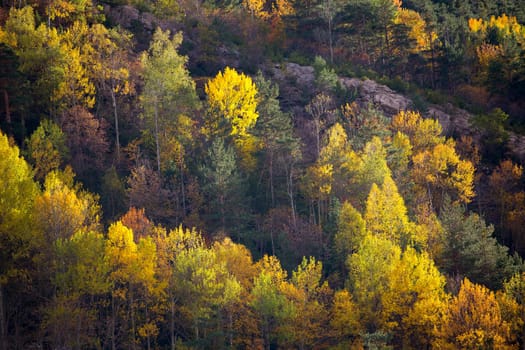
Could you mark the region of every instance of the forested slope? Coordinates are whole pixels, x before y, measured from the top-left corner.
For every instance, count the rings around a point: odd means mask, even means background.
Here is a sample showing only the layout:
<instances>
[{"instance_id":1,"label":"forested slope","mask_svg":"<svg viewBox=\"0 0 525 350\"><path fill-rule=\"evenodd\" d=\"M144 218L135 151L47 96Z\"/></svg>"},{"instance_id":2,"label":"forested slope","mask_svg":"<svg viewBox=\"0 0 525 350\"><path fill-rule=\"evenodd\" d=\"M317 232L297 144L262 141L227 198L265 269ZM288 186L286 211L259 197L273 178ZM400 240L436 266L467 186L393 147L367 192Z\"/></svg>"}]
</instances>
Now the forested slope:
<instances>
[{"instance_id":1,"label":"forested slope","mask_svg":"<svg viewBox=\"0 0 525 350\"><path fill-rule=\"evenodd\" d=\"M0 10L0 349L96 349L275 348L517 349L525 347L525 195L521 153L508 146L522 134L525 105L525 9L519 1L340 0L300 1L176 1L172 0L5 2ZM443 127L432 115L461 115L461 127Z\"/></svg>"}]
</instances>

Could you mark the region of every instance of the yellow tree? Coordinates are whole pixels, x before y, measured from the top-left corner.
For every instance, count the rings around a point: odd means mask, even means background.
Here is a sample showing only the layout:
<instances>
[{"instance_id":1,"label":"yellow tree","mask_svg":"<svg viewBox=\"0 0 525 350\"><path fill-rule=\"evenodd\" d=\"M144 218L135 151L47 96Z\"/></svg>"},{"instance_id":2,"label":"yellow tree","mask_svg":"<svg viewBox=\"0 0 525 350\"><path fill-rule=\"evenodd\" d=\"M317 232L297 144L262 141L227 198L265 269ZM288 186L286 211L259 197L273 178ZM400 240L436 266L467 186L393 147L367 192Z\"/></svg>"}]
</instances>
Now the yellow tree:
<instances>
[{"instance_id":1,"label":"yellow tree","mask_svg":"<svg viewBox=\"0 0 525 350\"><path fill-rule=\"evenodd\" d=\"M334 248L337 254L337 258L342 264L346 260L347 256L357 251L366 234L366 223L359 211L353 207L350 203L345 201L339 210L337 224L337 231L334 237Z\"/></svg>"},{"instance_id":2,"label":"yellow tree","mask_svg":"<svg viewBox=\"0 0 525 350\"><path fill-rule=\"evenodd\" d=\"M358 337L358 335L364 330L360 321L358 308L355 302L353 301L352 296L346 289L335 291L329 317L330 334L337 342L339 344L344 344L349 347L353 339Z\"/></svg>"},{"instance_id":3,"label":"yellow tree","mask_svg":"<svg viewBox=\"0 0 525 350\"><path fill-rule=\"evenodd\" d=\"M255 161L253 154L257 147L255 137L250 132L255 125L258 118L257 105L257 87L251 78L242 73L238 73L234 68L226 67L224 71L219 73L212 79L206 83L205 90L208 100L208 111L204 133L213 137L227 137L232 139L243 163L249 169L253 168Z\"/></svg>"},{"instance_id":4,"label":"yellow tree","mask_svg":"<svg viewBox=\"0 0 525 350\"><path fill-rule=\"evenodd\" d=\"M396 185L390 176L386 176L380 189L374 182L370 191L366 204L366 208L364 218L366 225L368 231L386 238L397 244L404 246L409 244L413 244L414 224L409 221L407 210L403 199L399 193Z\"/></svg>"},{"instance_id":5,"label":"yellow tree","mask_svg":"<svg viewBox=\"0 0 525 350\"><path fill-rule=\"evenodd\" d=\"M47 120L43 120L27 141L26 139L29 157L34 163L35 177L38 180L43 181L48 173L53 170L57 170L66 161L68 154L68 150L66 146L66 139L65 135L58 125L51 121Z\"/></svg>"},{"instance_id":6,"label":"yellow tree","mask_svg":"<svg viewBox=\"0 0 525 350\"><path fill-rule=\"evenodd\" d=\"M41 242L34 229L35 225L32 216L33 212L34 200L38 193L38 188L32 177L32 171L30 167L20 155L18 147L10 145L7 136L0 132L0 243L0 347L8 349L8 331L6 319L6 315L13 314L15 322L19 314L14 310L16 303L14 297L19 298L17 286L20 280L27 282L34 250ZM13 295L5 294L5 287L11 285L15 286Z\"/></svg>"},{"instance_id":7,"label":"yellow tree","mask_svg":"<svg viewBox=\"0 0 525 350\"><path fill-rule=\"evenodd\" d=\"M434 327L441 318L445 308L446 297L444 289L445 279L427 253L419 253L409 246L403 253L399 260L395 263L390 275L386 276L388 286L383 298L384 311L387 322L387 329L393 333L396 341L404 347L409 347L422 349L430 346Z\"/></svg>"},{"instance_id":8,"label":"yellow tree","mask_svg":"<svg viewBox=\"0 0 525 350\"><path fill-rule=\"evenodd\" d=\"M517 344L513 343L510 334L509 325L503 320L499 304L494 293L482 285L473 284L469 280L465 278L457 296L452 299L441 322L436 329L436 339L433 347L441 349L478 349L482 348L509 349L518 349Z\"/></svg>"},{"instance_id":9,"label":"yellow tree","mask_svg":"<svg viewBox=\"0 0 525 350\"><path fill-rule=\"evenodd\" d=\"M272 343L275 343L283 333L283 326L293 319L296 310L283 293L283 289L288 283L286 280L287 276L287 272L282 268L279 260L274 256L269 256L265 255L256 265L260 273L254 278L254 285L251 291L250 305L258 319L261 336L265 349L270 349Z\"/></svg>"},{"instance_id":10,"label":"yellow tree","mask_svg":"<svg viewBox=\"0 0 525 350\"><path fill-rule=\"evenodd\" d=\"M504 290L506 298L512 299L509 304L518 304L508 310L506 315L511 317L505 318L511 323L511 330L518 338L522 344L525 340L525 272L518 272L511 279L504 283Z\"/></svg>"},{"instance_id":11,"label":"yellow tree","mask_svg":"<svg viewBox=\"0 0 525 350\"><path fill-rule=\"evenodd\" d=\"M453 197L454 199L463 203L469 203L474 195L473 183L474 181L474 167L470 161L461 160L454 148L455 144L451 139L445 143L437 145L431 149L423 151L413 156L413 162L412 177L419 192L420 197L423 198L435 208L439 208L443 200L443 194L446 193Z\"/></svg>"},{"instance_id":12,"label":"yellow tree","mask_svg":"<svg viewBox=\"0 0 525 350\"><path fill-rule=\"evenodd\" d=\"M402 111L392 118L391 128L395 132L399 132L407 136L412 147L412 166L409 171L409 178L404 181L414 181L415 199L416 205L420 205L425 200L433 209L441 206L444 194L449 194L453 199L467 204L474 195L473 185L474 181L474 166L470 161L461 159L455 149L455 142L442 136L442 128L438 121L433 119L423 119L418 112L408 111Z\"/></svg>"},{"instance_id":13,"label":"yellow tree","mask_svg":"<svg viewBox=\"0 0 525 350\"><path fill-rule=\"evenodd\" d=\"M423 150L432 148L434 146L441 144L445 141L445 137L442 134L442 128L438 121L434 119L423 119L419 112L413 111L401 111L392 118L391 127L393 131L402 133L408 136L413 149L413 153L416 154Z\"/></svg>"},{"instance_id":14,"label":"yellow tree","mask_svg":"<svg viewBox=\"0 0 525 350\"><path fill-rule=\"evenodd\" d=\"M222 240L214 243L212 248L216 255L218 262L225 263L227 271L239 282L241 288L239 297L224 305L226 320L226 336L229 346L235 345L245 347L254 348L253 339L257 337L258 333L255 317L247 304L257 271L250 252L244 245L234 243L230 238L227 237Z\"/></svg>"},{"instance_id":15,"label":"yellow tree","mask_svg":"<svg viewBox=\"0 0 525 350\"><path fill-rule=\"evenodd\" d=\"M133 232L119 221L109 227L105 250L106 259L109 265L109 278L111 285L111 312L109 330L109 335L111 339L112 348L115 349L117 343L126 343L132 348L136 348L138 341L138 335L148 339L156 333L156 326L151 321L146 307L151 301L151 297L156 291L155 268L157 264L157 254L156 247L151 237L141 238L137 244L134 240ZM117 332L117 328L120 324L124 328ZM124 307L125 311L118 312ZM124 338L117 338L119 334ZM141 320L137 317L142 314ZM138 307L143 305L144 309Z\"/></svg>"},{"instance_id":16,"label":"yellow tree","mask_svg":"<svg viewBox=\"0 0 525 350\"><path fill-rule=\"evenodd\" d=\"M388 329L388 320L386 317L384 301L383 297L389 287L388 276L392 276L394 269L400 258L401 254L401 248L387 238L379 235L367 234L357 252L349 256L347 260L347 264L349 269L349 288L359 311L359 318L363 326L367 332L372 333L379 331L384 331Z\"/></svg>"},{"instance_id":17,"label":"yellow tree","mask_svg":"<svg viewBox=\"0 0 525 350\"><path fill-rule=\"evenodd\" d=\"M35 201L35 218L38 223L39 229L43 232L45 237L51 242L61 239L67 239L80 230L89 231L99 229L100 207L97 201L97 197L85 191L81 190L79 186L73 184L73 174L70 168L63 172L59 171L52 171L46 177L44 184L45 189L42 194L37 197Z\"/></svg>"},{"instance_id":18,"label":"yellow tree","mask_svg":"<svg viewBox=\"0 0 525 350\"><path fill-rule=\"evenodd\" d=\"M325 299L333 293L326 281L322 283L322 263L316 260L312 257L308 258L304 257L300 265L292 273L291 284L285 284L283 290L285 294L296 307L295 317L292 322L291 332L294 340L293 343L298 344L299 348L311 348L318 344L323 337L323 328L328 321L328 312L327 305L323 304L323 299Z\"/></svg>"}]
</instances>

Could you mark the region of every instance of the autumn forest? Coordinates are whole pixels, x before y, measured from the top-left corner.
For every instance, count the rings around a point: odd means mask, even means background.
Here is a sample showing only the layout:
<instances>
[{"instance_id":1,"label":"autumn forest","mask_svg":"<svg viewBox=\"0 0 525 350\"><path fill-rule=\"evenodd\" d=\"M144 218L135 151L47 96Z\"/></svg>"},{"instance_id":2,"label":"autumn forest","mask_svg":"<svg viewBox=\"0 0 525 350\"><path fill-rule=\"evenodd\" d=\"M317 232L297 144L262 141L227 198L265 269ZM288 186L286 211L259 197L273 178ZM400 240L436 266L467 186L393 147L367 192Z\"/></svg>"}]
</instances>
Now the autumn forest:
<instances>
[{"instance_id":1,"label":"autumn forest","mask_svg":"<svg viewBox=\"0 0 525 350\"><path fill-rule=\"evenodd\" d=\"M525 349L525 73L525 5L519 0L4 0L0 4L0 350L31 349Z\"/></svg>"}]
</instances>

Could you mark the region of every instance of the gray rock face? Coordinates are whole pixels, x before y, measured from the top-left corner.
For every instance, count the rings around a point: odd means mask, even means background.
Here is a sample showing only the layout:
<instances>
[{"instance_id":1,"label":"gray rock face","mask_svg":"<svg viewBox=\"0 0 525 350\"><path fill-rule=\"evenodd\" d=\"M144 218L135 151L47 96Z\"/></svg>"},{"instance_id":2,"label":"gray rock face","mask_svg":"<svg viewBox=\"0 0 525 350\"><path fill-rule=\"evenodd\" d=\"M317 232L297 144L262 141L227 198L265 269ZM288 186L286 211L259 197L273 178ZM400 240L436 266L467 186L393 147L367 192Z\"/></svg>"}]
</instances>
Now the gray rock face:
<instances>
[{"instance_id":1,"label":"gray rock face","mask_svg":"<svg viewBox=\"0 0 525 350\"><path fill-rule=\"evenodd\" d=\"M285 63L282 65L277 65L273 67L272 72L275 79L282 82L287 81L293 82L300 86L309 88L313 87L314 82L315 78L314 72L314 68L310 66L302 66L298 64L294 63Z\"/></svg>"},{"instance_id":2,"label":"gray rock face","mask_svg":"<svg viewBox=\"0 0 525 350\"><path fill-rule=\"evenodd\" d=\"M469 135L477 139L477 136L470 124L471 114L466 111L453 106L450 103L444 106L432 105L428 107L424 114L425 117L437 119L440 123L443 129L443 133L446 135Z\"/></svg>"},{"instance_id":3,"label":"gray rock face","mask_svg":"<svg viewBox=\"0 0 525 350\"><path fill-rule=\"evenodd\" d=\"M342 85L348 89L356 91L357 103L363 106L372 105L381 110L388 116L392 116L396 114L400 111L409 109L413 104L410 99L394 91L388 87L371 80L362 80L355 78L340 78L339 80Z\"/></svg>"}]
</instances>

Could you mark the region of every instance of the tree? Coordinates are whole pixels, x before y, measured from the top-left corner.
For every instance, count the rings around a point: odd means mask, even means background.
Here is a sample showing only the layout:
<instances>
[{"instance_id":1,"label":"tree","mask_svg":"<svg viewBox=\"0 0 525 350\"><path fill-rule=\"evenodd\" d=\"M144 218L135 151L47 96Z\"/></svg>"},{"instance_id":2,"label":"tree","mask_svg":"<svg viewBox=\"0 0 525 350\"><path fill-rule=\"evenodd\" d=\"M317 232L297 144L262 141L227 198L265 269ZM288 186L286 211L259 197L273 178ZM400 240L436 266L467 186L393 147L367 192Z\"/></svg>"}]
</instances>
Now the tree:
<instances>
[{"instance_id":1,"label":"tree","mask_svg":"<svg viewBox=\"0 0 525 350\"><path fill-rule=\"evenodd\" d=\"M51 121L47 120L43 120L37 129L33 133L30 138L26 141L28 149L27 153L34 164L35 176L37 180L43 181L48 173L53 170L58 170L68 158L69 155L69 151L66 145L66 137L58 125Z\"/></svg>"},{"instance_id":2,"label":"tree","mask_svg":"<svg viewBox=\"0 0 525 350\"><path fill-rule=\"evenodd\" d=\"M257 264L260 272L254 279L254 285L251 291L252 298L250 304L259 318L261 335L264 342L264 349L270 349L272 344L274 344L278 341L281 326L291 319L294 313L293 304L289 303L286 297L281 291L286 281L287 273L282 268L278 259L274 256L269 256L265 255Z\"/></svg>"},{"instance_id":3,"label":"tree","mask_svg":"<svg viewBox=\"0 0 525 350\"><path fill-rule=\"evenodd\" d=\"M60 47L60 39L59 34L55 28L49 28L42 24L37 27L33 8L30 5L20 9L12 7L9 12L9 17L5 24L1 38L2 42L11 47L19 59L20 64L19 68L20 72L26 75L30 83L30 93L33 97L33 102L41 109L50 112L54 110L54 97L58 93L59 85L65 80L64 69L65 61L64 52Z\"/></svg>"},{"instance_id":4,"label":"tree","mask_svg":"<svg viewBox=\"0 0 525 350\"><path fill-rule=\"evenodd\" d=\"M503 321L500 308L493 292L481 285L475 284L465 278L462 283L461 287L458 294L450 303L441 324L437 328L437 338L433 346L445 349L461 348L466 349L490 348L509 349L515 349L517 344L513 344L509 336L509 325Z\"/></svg>"},{"instance_id":5,"label":"tree","mask_svg":"<svg viewBox=\"0 0 525 350\"><path fill-rule=\"evenodd\" d=\"M38 246L41 241L33 228L33 219L32 215L35 198L38 194L38 188L32 178L32 171L30 167L20 155L17 147L10 145L7 136L0 132L0 203L0 261L0 346L3 350L8 348L8 331L7 314L15 319L8 320L16 325L20 322L17 318L21 317L15 309L11 310L10 305L17 299L17 288L7 289L8 286L17 285L13 282L29 278L32 267L31 261L34 254L34 248Z\"/></svg>"},{"instance_id":6,"label":"tree","mask_svg":"<svg viewBox=\"0 0 525 350\"><path fill-rule=\"evenodd\" d=\"M208 209L208 216L211 226L215 230L219 229L226 233L226 229L232 230L236 230L236 225L240 224L240 219L243 212L242 199L242 180L237 169L236 159L234 151L231 147L225 146L223 139L215 139L208 152L208 156L207 163L201 169L204 181L203 188L208 195L209 208Z\"/></svg>"},{"instance_id":7,"label":"tree","mask_svg":"<svg viewBox=\"0 0 525 350\"><path fill-rule=\"evenodd\" d=\"M312 116L313 120L314 131L314 135L316 142L316 152L315 156L316 160L320 155L321 151L321 134L323 130L330 115L333 111L333 106L332 108L333 101L331 97L323 93L318 93L305 108L307 112Z\"/></svg>"},{"instance_id":8,"label":"tree","mask_svg":"<svg viewBox=\"0 0 525 350\"><path fill-rule=\"evenodd\" d=\"M522 345L525 340L525 327L524 329L525 321L525 273L521 271L511 276L513 277L504 283L504 288L505 296L512 299L517 305L517 309L515 313L511 315L511 325L513 333L517 335L519 342L520 340Z\"/></svg>"},{"instance_id":9,"label":"tree","mask_svg":"<svg viewBox=\"0 0 525 350\"><path fill-rule=\"evenodd\" d=\"M252 154L255 150L256 144L255 139L251 131L256 124L259 114L257 110L257 87L251 78L242 73L238 73L234 68L226 67L224 72L220 72L212 79L206 83L205 87L208 103L208 109L207 118L205 122L206 128L205 133L214 137L231 138L242 161L247 169L253 169L254 161Z\"/></svg>"},{"instance_id":10,"label":"tree","mask_svg":"<svg viewBox=\"0 0 525 350\"><path fill-rule=\"evenodd\" d=\"M384 312L385 308L383 297L389 288L389 277L393 275L394 269L398 263L401 253L400 247L387 238L377 235L367 234L360 246L358 251L348 257L347 264L349 271L349 289L358 308L361 322L366 331L370 333L387 330L388 322L387 314Z\"/></svg>"},{"instance_id":11,"label":"tree","mask_svg":"<svg viewBox=\"0 0 525 350\"><path fill-rule=\"evenodd\" d=\"M372 186L375 184L379 186L383 184L385 178L392 175L387 163L386 150L380 138L375 135L371 140L366 143L364 149L359 153L360 157L360 161L356 162L349 162L344 166L349 172L355 176L352 180L354 192L357 200L355 204L357 208L362 208L366 199L370 192Z\"/></svg>"},{"instance_id":12,"label":"tree","mask_svg":"<svg viewBox=\"0 0 525 350\"><path fill-rule=\"evenodd\" d=\"M394 341L403 346L409 346L422 349L430 346L435 324L439 323L445 310L445 303L447 299L444 288L445 280L427 253L418 253L413 247L407 247L393 268L390 275L386 276L388 287L383 297L384 310L388 320L388 330L394 334Z\"/></svg>"},{"instance_id":13,"label":"tree","mask_svg":"<svg viewBox=\"0 0 525 350\"><path fill-rule=\"evenodd\" d=\"M165 161L161 159L161 152L165 147L168 139L170 127L177 129L178 119L183 115L190 113L197 105L197 99L195 91L195 85L186 68L188 57L179 55L177 51L182 41L182 33L177 33L170 39L169 31L164 32L158 27L154 34L148 51L143 53L141 57L141 62L143 66L144 88L140 97L144 110L144 116L146 120L149 133L153 135L156 153L157 167L159 174Z\"/></svg>"},{"instance_id":14,"label":"tree","mask_svg":"<svg viewBox=\"0 0 525 350\"><path fill-rule=\"evenodd\" d=\"M120 127L118 97L132 94L134 90L133 82L130 77L129 67L130 63L128 56L132 48L131 35L119 29L108 29L104 26L100 24L94 24L84 34L86 43L84 45L84 53L87 57L90 76L96 85L99 103L105 97L109 94L113 113L115 137L115 142L117 161L120 161Z\"/></svg>"},{"instance_id":15,"label":"tree","mask_svg":"<svg viewBox=\"0 0 525 350\"><path fill-rule=\"evenodd\" d=\"M172 286L174 295L177 299L179 307L190 315L194 332L194 338L197 342L201 340L201 331L207 329L213 320L220 325L221 313L226 307L236 302L241 292L241 286L239 282L227 269L226 261L218 259L216 251L202 245L180 250L174 259L173 270L175 282Z\"/></svg>"},{"instance_id":16,"label":"tree","mask_svg":"<svg viewBox=\"0 0 525 350\"><path fill-rule=\"evenodd\" d=\"M340 344L351 345L348 343L358 336L363 330L359 317L359 310L350 293L346 289L342 289L335 292L329 318L330 329L337 343Z\"/></svg>"},{"instance_id":17,"label":"tree","mask_svg":"<svg viewBox=\"0 0 525 350\"><path fill-rule=\"evenodd\" d=\"M109 336L111 340L111 348L116 349L116 343L127 343L132 348L136 348L137 341L137 335L143 335L147 337L152 333L143 330L155 331L156 327L151 321L148 312L148 303L151 303L151 296L157 292L157 282L155 276L155 269L157 262L157 252L156 247L151 237L141 238L138 243L134 242L132 230L123 225L119 220L110 226L108 230L108 238L106 242L105 253L109 267L109 280L111 284L111 311L109 327ZM123 305L125 312L119 312ZM138 319L140 313L144 317ZM123 327L117 331L118 326ZM119 334L122 338L118 338Z\"/></svg>"},{"instance_id":18,"label":"tree","mask_svg":"<svg viewBox=\"0 0 525 350\"><path fill-rule=\"evenodd\" d=\"M361 214L348 202L344 202L339 210L337 222L337 231L334 237L334 247L338 259L343 265L348 256L357 251L366 235L366 223Z\"/></svg>"},{"instance_id":19,"label":"tree","mask_svg":"<svg viewBox=\"0 0 525 350\"><path fill-rule=\"evenodd\" d=\"M258 100L257 109L259 116L252 133L260 140L263 156L262 172L268 174L268 183L270 194L269 201L272 207L276 207L276 198L279 193L278 183L275 182L278 176L286 176L283 169L279 167L279 160L299 151L299 140L294 134L293 126L291 120L291 116L287 113L282 112L278 102L279 92L278 85L272 83L271 81L264 78L260 71L254 80L258 91L257 96Z\"/></svg>"},{"instance_id":20,"label":"tree","mask_svg":"<svg viewBox=\"0 0 525 350\"><path fill-rule=\"evenodd\" d=\"M508 248L499 244L493 236L493 226L487 226L483 218L474 213L466 213L464 208L447 200L441 210L439 217L445 231L443 238L443 255L437 260L442 261L442 267L448 274L457 278L467 277L477 283L483 284L491 288L500 288L504 280L512 275L516 267L514 261L508 254Z\"/></svg>"},{"instance_id":21,"label":"tree","mask_svg":"<svg viewBox=\"0 0 525 350\"><path fill-rule=\"evenodd\" d=\"M322 331L328 321L328 310L325 304L327 300L333 293L326 281L322 283L322 271L323 267L321 262L312 257L308 258L304 257L302 261L292 273L291 284L284 284L282 288L283 292L296 308L293 319L288 328L291 328L291 338L293 344L297 344L300 349L315 347L322 342L324 335Z\"/></svg>"},{"instance_id":22,"label":"tree","mask_svg":"<svg viewBox=\"0 0 525 350\"><path fill-rule=\"evenodd\" d=\"M145 210L147 216L155 222L176 224L177 217L174 214L172 200L173 196L171 190L166 188L158 172L154 170L147 164L139 164L131 169L131 173L127 180L128 188L127 193L129 197L129 206Z\"/></svg>"},{"instance_id":23,"label":"tree","mask_svg":"<svg viewBox=\"0 0 525 350\"><path fill-rule=\"evenodd\" d=\"M105 130L104 120L100 120L83 107L77 105L69 109L62 114L60 122L61 127L66 137L66 145L70 152L71 160L71 164L77 175L85 182L89 184L93 183L92 175L101 172L104 167L106 157L108 150L108 143Z\"/></svg>"},{"instance_id":24,"label":"tree","mask_svg":"<svg viewBox=\"0 0 525 350\"><path fill-rule=\"evenodd\" d=\"M397 187L390 176L386 176L380 190L374 182L370 191L366 204L364 219L366 223L367 230L373 234L380 235L403 247L414 244L414 224L409 221L407 210L403 199L398 192Z\"/></svg>"},{"instance_id":25,"label":"tree","mask_svg":"<svg viewBox=\"0 0 525 350\"><path fill-rule=\"evenodd\" d=\"M72 347L94 347L100 340L96 327L102 327L98 314L106 301L104 297L110 290L108 277L109 270L105 255L105 240L102 234L92 231L77 231L74 235L66 239L60 238L53 242L54 257L55 263L52 279L55 294L52 299L44 309L44 321L41 325L47 334L46 338L55 346Z\"/></svg>"},{"instance_id":26,"label":"tree","mask_svg":"<svg viewBox=\"0 0 525 350\"><path fill-rule=\"evenodd\" d=\"M42 231L46 239L50 242L54 242L60 239L69 239L77 232L82 230L86 232L99 230L100 208L97 196L81 190L79 185L73 185L73 175L69 168L65 172L55 171L49 173L46 177L44 184L44 191L35 200L35 219L38 224L38 229Z\"/></svg>"}]
</instances>

